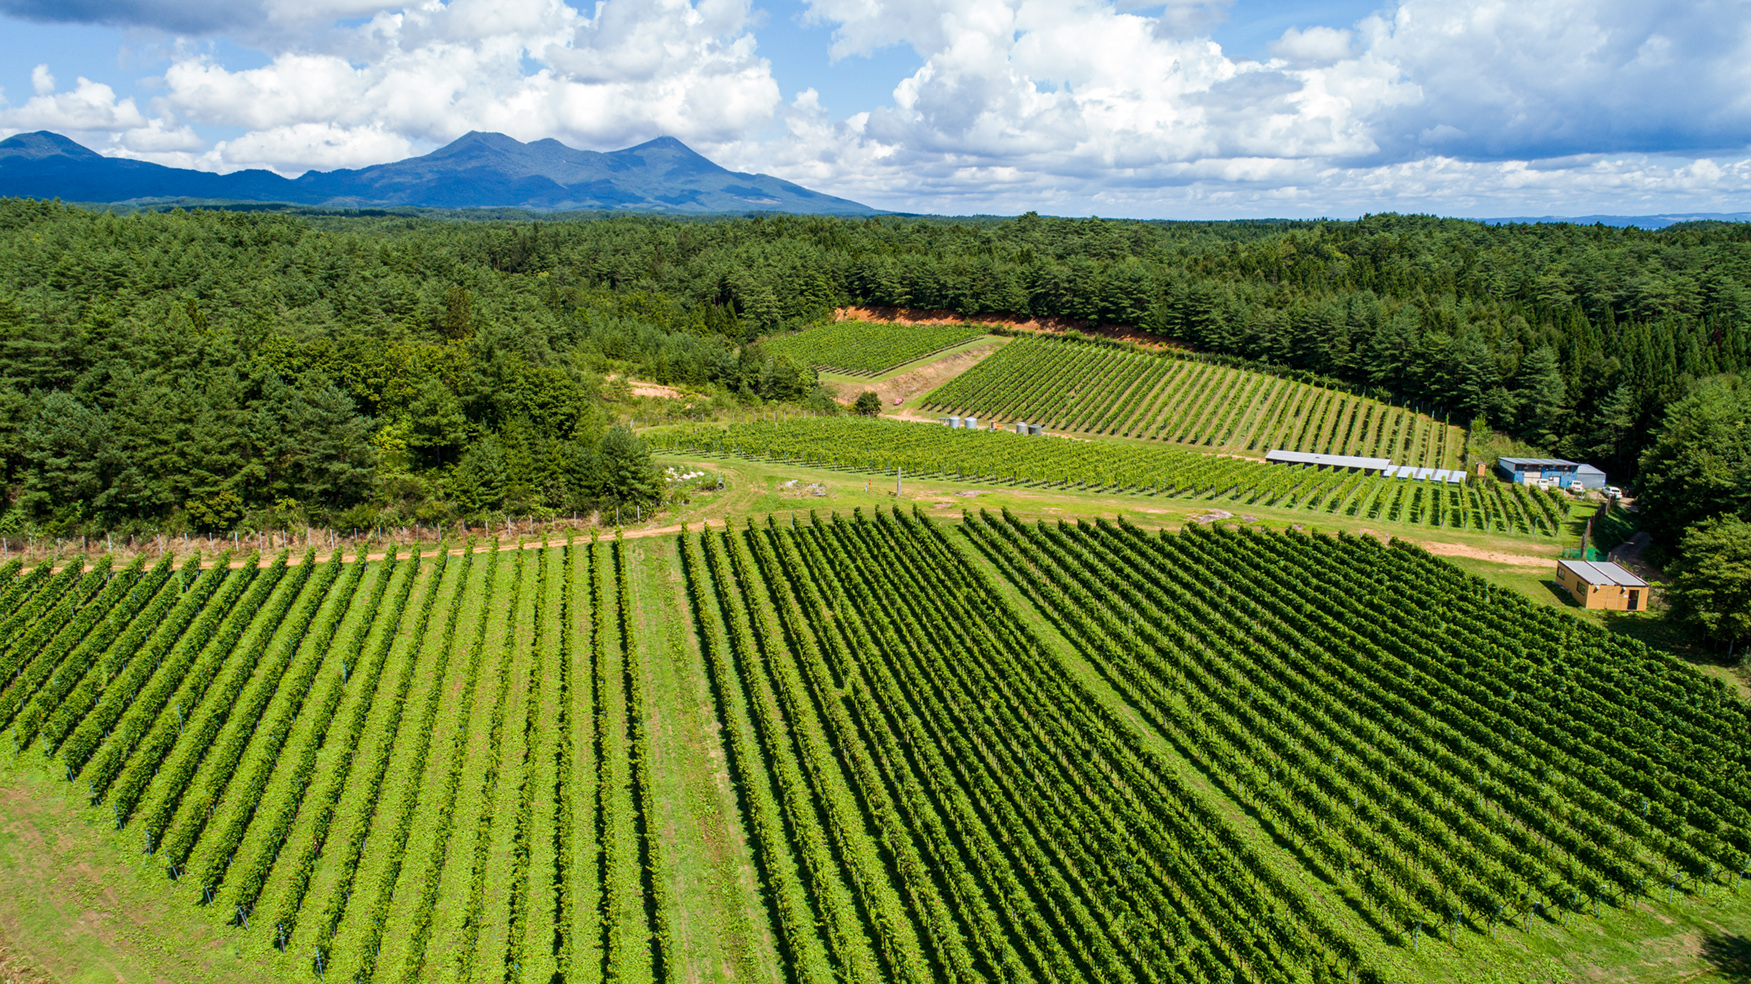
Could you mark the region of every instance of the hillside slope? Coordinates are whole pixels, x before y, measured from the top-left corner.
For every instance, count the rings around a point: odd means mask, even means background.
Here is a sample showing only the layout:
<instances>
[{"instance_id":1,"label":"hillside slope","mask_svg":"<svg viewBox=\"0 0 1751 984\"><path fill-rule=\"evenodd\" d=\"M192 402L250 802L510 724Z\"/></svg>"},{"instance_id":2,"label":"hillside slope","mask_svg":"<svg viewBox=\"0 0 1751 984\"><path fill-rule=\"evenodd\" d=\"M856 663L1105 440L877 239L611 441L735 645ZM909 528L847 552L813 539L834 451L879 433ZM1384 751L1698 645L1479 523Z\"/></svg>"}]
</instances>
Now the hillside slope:
<instances>
[{"instance_id":1,"label":"hillside slope","mask_svg":"<svg viewBox=\"0 0 1751 984\"><path fill-rule=\"evenodd\" d=\"M1183 358L1045 336L1021 338L925 397L924 408L977 416L984 422L1027 421L1062 432L1151 439L1261 457L1272 449L1391 458L1394 463L1443 468L1462 467L1463 430L1407 409L1275 376Z\"/></svg>"}]
</instances>

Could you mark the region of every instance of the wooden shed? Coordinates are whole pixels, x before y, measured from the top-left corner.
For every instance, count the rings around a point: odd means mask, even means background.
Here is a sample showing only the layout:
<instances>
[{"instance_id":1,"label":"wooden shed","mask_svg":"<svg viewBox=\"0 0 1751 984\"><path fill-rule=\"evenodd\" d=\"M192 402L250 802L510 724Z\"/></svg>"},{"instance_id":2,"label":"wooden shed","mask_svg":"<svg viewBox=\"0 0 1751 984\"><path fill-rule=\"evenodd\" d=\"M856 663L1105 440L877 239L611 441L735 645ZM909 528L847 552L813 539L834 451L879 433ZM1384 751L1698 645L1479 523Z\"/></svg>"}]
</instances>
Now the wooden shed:
<instances>
[{"instance_id":1,"label":"wooden shed","mask_svg":"<svg viewBox=\"0 0 1751 984\"><path fill-rule=\"evenodd\" d=\"M1565 560L1558 563L1558 580L1584 608L1632 612L1646 609L1649 587L1646 582L1615 563L1604 561Z\"/></svg>"}]
</instances>

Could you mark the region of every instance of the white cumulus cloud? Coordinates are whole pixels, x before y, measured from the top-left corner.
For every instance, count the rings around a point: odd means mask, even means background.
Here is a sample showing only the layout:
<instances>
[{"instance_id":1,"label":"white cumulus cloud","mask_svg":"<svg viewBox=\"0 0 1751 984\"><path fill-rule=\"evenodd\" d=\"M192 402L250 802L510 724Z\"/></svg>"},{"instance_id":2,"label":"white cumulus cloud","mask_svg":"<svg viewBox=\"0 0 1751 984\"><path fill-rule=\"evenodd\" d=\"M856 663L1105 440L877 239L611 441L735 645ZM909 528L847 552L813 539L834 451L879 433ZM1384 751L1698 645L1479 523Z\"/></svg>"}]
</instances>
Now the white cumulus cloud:
<instances>
[{"instance_id":1,"label":"white cumulus cloud","mask_svg":"<svg viewBox=\"0 0 1751 984\"><path fill-rule=\"evenodd\" d=\"M227 164L262 164L288 171L370 161L373 155L438 145L472 129L500 131L525 140L554 137L579 146L620 146L663 134L709 142L734 138L769 121L780 97L767 62L756 54L746 0L604 0L586 14L558 0L454 0L380 13L358 28L324 34L328 50L284 52L260 68L233 71L207 58L178 61L165 75L165 106L180 117L202 124L248 127L253 132L218 149Z\"/></svg>"},{"instance_id":2,"label":"white cumulus cloud","mask_svg":"<svg viewBox=\"0 0 1751 984\"><path fill-rule=\"evenodd\" d=\"M147 119L131 98L119 98L111 86L82 77L78 78L72 89L61 91L46 65L38 65L32 74L34 96L19 106L6 109L0 117L6 127L16 130L48 129L85 132L92 131L109 132L147 126Z\"/></svg>"},{"instance_id":3,"label":"white cumulus cloud","mask_svg":"<svg viewBox=\"0 0 1751 984\"><path fill-rule=\"evenodd\" d=\"M1313 25L1305 30L1294 27L1288 28L1281 37L1269 45L1270 55L1292 64L1328 64L1345 59L1352 54L1353 31Z\"/></svg>"},{"instance_id":4,"label":"white cumulus cloud","mask_svg":"<svg viewBox=\"0 0 1751 984\"><path fill-rule=\"evenodd\" d=\"M422 152L474 129L603 149L673 134L733 168L768 171L821 190L893 208L945 212L1047 210L1149 215L1285 212L1343 214L1395 207L1478 213L1675 207L1741 209L1751 145L1751 16L1742 0L1385 0L1379 13L1354 23L1301 23L1283 32L1258 59L1232 56L1209 33L1238 9L1228 0L803 0L803 21L830 28L831 71L864 71L870 63L845 60L901 45L917 55L916 70L887 81L888 98L873 106L827 106L815 88L783 94L759 45L763 12L742 0L3 0L0 11L23 17L147 25L180 36L227 36L266 54L259 67L233 67L213 48L180 44L143 105L85 77L65 88L45 65L32 74L32 97L0 108L0 129L58 128L108 152L214 169L352 167ZM199 127L243 133L203 143Z\"/></svg>"},{"instance_id":5,"label":"white cumulus cloud","mask_svg":"<svg viewBox=\"0 0 1751 984\"><path fill-rule=\"evenodd\" d=\"M787 175L817 175L816 160L834 160L839 192L899 208L953 211L1012 210L1055 202L1097 211L1108 203L1138 214L1208 213L1222 207L1324 209L1333 214L1387 208L1524 209L1530 201L1595 209L1687 197L1733 209L1751 136L1751 19L1743 0L1632 3L1625 0L1404 0L1354 25L1297 25L1270 45L1267 60L1234 59L1206 37L1186 34L1184 8L1154 9L1099 0L810 0L811 17L834 27L835 54L860 54L891 44L909 44L925 63L895 87L892 103L834 124L813 116L791 127L786 153L751 147L739 159L777 156Z\"/></svg>"}]
</instances>

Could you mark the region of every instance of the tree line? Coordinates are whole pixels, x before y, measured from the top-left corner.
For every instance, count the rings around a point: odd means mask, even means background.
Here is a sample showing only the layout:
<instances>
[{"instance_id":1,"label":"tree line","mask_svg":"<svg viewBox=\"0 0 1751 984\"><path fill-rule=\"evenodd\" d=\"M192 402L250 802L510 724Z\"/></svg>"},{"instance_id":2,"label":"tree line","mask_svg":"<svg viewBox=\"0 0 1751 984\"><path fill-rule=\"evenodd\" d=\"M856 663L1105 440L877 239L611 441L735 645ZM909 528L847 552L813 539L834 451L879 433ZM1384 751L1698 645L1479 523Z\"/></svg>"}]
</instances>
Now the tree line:
<instances>
[{"instance_id":1,"label":"tree line","mask_svg":"<svg viewBox=\"0 0 1751 984\"><path fill-rule=\"evenodd\" d=\"M616 433L613 375L627 375L714 392L721 401L826 401L810 369L759 345L761 335L797 328L852 302L1132 324L1206 350L1343 379L1467 423L1478 419L1554 455L1584 459L1628 478L1670 409L1711 377L1742 371L1751 359L1751 226L1696 222L1656 231L1556 224L1494 226L1422 216L1378 215L1355 221L1142 222L1038 217L971 220L762 216L705 220L590 215L473 222L404 215L284 215L211 211L114 214L31 200L0 200L0 471L10 495L0 526L72 529L143 522L219 529L261 521L268 512L326 520L431 521L498 508L576 508L651 494L642 477L623 488L608 479L638 443Z\"/></svg>"}]
</instances>

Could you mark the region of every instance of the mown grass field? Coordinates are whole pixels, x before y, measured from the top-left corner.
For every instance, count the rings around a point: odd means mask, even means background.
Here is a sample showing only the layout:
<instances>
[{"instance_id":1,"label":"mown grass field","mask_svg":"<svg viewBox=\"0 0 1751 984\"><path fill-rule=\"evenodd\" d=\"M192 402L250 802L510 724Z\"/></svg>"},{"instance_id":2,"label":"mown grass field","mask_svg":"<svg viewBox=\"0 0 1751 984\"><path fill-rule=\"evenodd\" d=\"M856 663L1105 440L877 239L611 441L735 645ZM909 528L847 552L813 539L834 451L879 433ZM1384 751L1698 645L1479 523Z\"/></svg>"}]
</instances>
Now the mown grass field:
<instances>
[{"instance_id":1,"label":"mown grass field","mask_svg":"<svg viewBox=\"0 0 1751 984\"><path fill-rule=\"evenodd\" d=\"M925 477L1053 489L1099 490L1207 502L1212 509L1239 510L1257 506L1302 511L1310 521L1328 516L1417 528L1559 538L1575 515L1574 500L1565 493L1484 479L1465 483L1381 477L1335 470L1272 465L1233 456L1109 439L1069 440L1056 436L1023 436L985 428L975 431L923 423L850 417L739 423L726 428L711 424L657 429L646 435L655 446L677 453L713 453L892 476L907 473Z\"/></svg>"},{"instance_id":2,"label":"mown grass field","mask_svg":"<svg viewBox=\"0 0 1751 984\"><path fill-rule=\"evenodd\" d=\"M0 711L19 751L0 770L7 806L0 929L55 979L290 980L512 980L1327 980L1666 980L1713 972L1723 981L1751 923L1743 866L1744 753L1713 738L1745 728L1745 705L1680 662L1411 551L1363 539L1236 531L1169 534L1114 522L1033 525L990 512L954 524L888 512L851 517L853 487L817 501L765 495L798 508L730 530L389 558L5 573ZM1021 489L965 502L1029 501Z\"/></svg>"},{"instance_id":3,"label":"mown grass field","mask_svg":"<svg viewBox=\"0 0 1751 984\"><path fill-rule=\"evenodd\" d=\"M768 350L790 355L824 371L856 377L879 377L907 364L984 336L985 329L967 325L907 325L871 322L841 321L812 326L796 333L768 338L763 343Z\"/></svg>"},{"instance_id":4,"label":"mown grass field","mask_svg":"<svg viewBox=\"0 0 1751 984\"><path fill-rule=\"evenodd\" d=\"M1074 434L1140 438L1258 457L1273 449L1390 458L1395 464L1439 468L1462 468L1464 430L1402 407L1252 371L1076 340L1026 336L923 397L921 407L939 412L976 415L986 424L1023 421Z\"/></svg>"}]
</instances>

